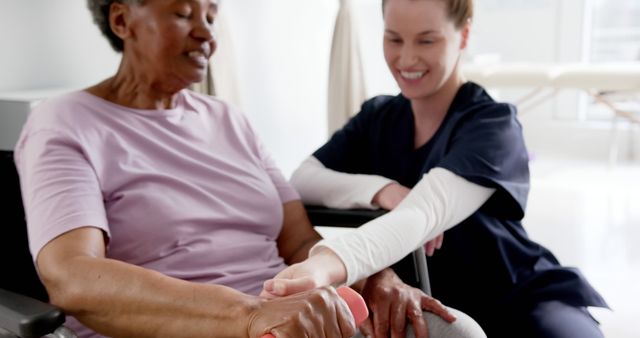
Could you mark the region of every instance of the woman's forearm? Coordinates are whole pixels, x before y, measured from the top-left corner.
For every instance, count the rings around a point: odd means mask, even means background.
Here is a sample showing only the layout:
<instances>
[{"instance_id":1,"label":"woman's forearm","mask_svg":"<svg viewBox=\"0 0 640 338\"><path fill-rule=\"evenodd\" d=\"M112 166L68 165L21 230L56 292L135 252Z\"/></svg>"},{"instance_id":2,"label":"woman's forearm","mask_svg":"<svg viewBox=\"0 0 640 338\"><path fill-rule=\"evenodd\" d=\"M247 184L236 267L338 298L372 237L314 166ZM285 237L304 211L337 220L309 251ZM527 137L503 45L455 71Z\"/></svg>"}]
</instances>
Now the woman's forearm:
<instances>
[{"instance_id":1,"label":"woman's forearm","mask_svg":"<svg viewBox=\"0 0 640 338\"><path fill-rule=\"evenodd\" d=\"M175 279L153 271L117 261L103 258L78 257L68 260L68 268L59 270L55 276L50 276L45 282L50 293L52 303L60 307L89 327L98 332L109 336L126 337L178 337L247 336L248 319L259 300L226 287L193 283Z\"/></svg>"},{"instance_id":2,"label":"woman's forearm","mask_svg":"<svg viewBox=\"0 0 640 338\"><path fill-rule=\"evenodd\" d=\"M300 200L296 200L283 203L283 227L277 239L279 253L285 260L288 265L294 264L305 260L308 256L309 250L322 238L319 233L315 231L308 217L304 206Z\"/></svg>"}]
</instances>

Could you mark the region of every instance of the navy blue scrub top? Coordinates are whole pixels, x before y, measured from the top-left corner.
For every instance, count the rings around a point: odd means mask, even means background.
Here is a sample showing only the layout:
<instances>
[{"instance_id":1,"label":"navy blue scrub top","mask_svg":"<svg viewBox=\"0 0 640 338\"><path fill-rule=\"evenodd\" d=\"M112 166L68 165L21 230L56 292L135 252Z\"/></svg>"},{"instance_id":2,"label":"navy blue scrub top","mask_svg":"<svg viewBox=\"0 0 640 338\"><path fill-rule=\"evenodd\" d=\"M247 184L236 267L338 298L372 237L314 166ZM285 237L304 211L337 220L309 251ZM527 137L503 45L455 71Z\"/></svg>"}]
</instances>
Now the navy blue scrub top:
<instances>
[{"instance_id":1,"label":"navy blue scrub top","mask_svg":"<svg viewBox=\"0 0 640 338\"><path fill-rule=\"evenodd\" d=\"M441 126L428 142L416 149L414 145L414 118L409 100L401 96L378 96L364 103L360 112L313 155L327 167L340 172L380 175L397 181L404 186L412 187L434 167L444 168L476 184L497 189L491 198L475 213L446 232L442 248L432 257L428 257L428 266L433 296L449 306L462 310L480 322L495 316L487 307L509 311L524 309L540 301L559 300L575 306L608 306L576 268L562 267L550 251L529 239L520 222L524 216L529 188L528 155L514 105L495 102L479 85L469 82L459 89Z\"/></svg>"}]
</instances>

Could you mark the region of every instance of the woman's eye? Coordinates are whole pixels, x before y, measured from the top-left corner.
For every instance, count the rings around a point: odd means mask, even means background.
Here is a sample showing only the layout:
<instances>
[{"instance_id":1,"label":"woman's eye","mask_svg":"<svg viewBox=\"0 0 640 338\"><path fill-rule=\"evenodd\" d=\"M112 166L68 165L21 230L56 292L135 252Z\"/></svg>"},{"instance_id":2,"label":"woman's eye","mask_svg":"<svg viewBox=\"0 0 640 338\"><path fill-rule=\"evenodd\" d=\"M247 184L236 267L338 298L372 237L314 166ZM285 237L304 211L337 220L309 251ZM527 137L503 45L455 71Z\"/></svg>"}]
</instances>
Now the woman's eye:
<instances>
[{"instance_id":1,"label":"woman's eye","mask_svg":"<svg viewBox=\"0 0 640 338\"><path fill-rule=\"evenodd\" d=\"M434 42L431 40L422 40L418 43L425 45L431 44Z\"/></svg>"},{"instance_id":2,"label":"woman's eye","mask_svg":"<svg viewBox=\"0 0 640 338\"><path fill-rule=\"evenodd\" d=\"M189 18L191 14L188 12L184 11L182 12L177 12L175 13L177 17L182 18L188 19Z\"/></svg>"}]
</instances>

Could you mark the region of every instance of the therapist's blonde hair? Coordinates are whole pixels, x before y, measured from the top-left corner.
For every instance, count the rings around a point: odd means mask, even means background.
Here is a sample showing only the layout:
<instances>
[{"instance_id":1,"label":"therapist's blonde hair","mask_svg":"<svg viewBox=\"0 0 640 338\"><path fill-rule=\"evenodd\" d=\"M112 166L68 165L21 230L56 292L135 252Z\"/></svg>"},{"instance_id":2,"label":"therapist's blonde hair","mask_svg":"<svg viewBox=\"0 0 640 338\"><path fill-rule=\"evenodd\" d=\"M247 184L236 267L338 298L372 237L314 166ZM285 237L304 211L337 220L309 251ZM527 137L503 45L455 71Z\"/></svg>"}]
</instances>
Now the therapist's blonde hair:
<instances>
[{"instance_id":1,"label":"therapist's blonde hair","mask_svg":"<svg viewBox=\"0 0 640 338\"><path fill-rule=\"evenodd\" d=\"M438 1L442 1L446 4L448 12L449 17L453 22L456 28L460 29L472 19L473 15L473 0L436 0ZM390 0L382 0L382 9L384 14L385 4L392 0ZM411 0L414 1L427 1L425 0ZM431 1L436 1L434 0L428 0Z\"/></svg>"}]
</instances>

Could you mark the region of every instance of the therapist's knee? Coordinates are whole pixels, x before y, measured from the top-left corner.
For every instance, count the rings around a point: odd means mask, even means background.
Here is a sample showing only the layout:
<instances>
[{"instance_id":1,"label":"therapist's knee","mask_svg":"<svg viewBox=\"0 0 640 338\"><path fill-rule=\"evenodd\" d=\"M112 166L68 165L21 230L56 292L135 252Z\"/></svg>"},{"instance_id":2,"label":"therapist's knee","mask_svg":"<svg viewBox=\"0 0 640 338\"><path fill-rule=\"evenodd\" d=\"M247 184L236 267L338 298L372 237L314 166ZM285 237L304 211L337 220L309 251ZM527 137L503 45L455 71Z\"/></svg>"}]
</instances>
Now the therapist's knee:
<instances>
[{"instance_id":1,"label":"therapist's knee","mask_svg":"<svg viewBox=\"0 0 640 338\"><path fill-rule=\"evenodd\" d=\"M465 338L486 338L486 335L477 322L464 313L449 307L449 311L455 315L457 319L453 323L449 323L433 313L425 312L423 314L428 325L429 337L440 338L452 337ZM412 327L409 327L407 331L407 338L414 338Z\"/></svg>"}]
</instances>

